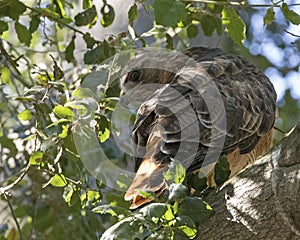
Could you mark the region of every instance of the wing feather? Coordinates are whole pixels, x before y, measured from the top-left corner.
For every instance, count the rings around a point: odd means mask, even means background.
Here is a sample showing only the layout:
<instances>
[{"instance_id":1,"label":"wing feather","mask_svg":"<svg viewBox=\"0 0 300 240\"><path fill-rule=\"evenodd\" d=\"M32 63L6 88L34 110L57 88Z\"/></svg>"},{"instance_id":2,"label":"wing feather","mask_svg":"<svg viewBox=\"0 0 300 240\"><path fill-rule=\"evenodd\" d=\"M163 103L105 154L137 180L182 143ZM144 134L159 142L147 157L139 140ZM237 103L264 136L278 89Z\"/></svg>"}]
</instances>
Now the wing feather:
<instances>
[{"instance_id":1,"label":"wing feather","mask_svg":"<svg viewBox=\"0 0 300 240\"><path fill-rule=\"evenodd\" d=\"M201 168L207 151L211 148L226 154L238 149L241 154L248 153L255 147L261 136L268 132L273 126L275 118L276 106L276 93L269 79L253 65L243 58L229 54L225 54L219 49L199 48L186 49L183 53L195 60L197 64L182 67L170 81L157 91L140 107L132 134L133 140L137 145L141 144L146 147L145 156L157 165L164 161L163 169L169 164L174 157L180 160L188 167L188 172ZM137 158L137 168L143 164L143 159ZM225 143L221 146L217 145L223 137ZM165 185L156 183L160 190ZM158 187L152 190L157 191ZM181 151L178 155L179 148Z\"/></svg>"}]
</instances>

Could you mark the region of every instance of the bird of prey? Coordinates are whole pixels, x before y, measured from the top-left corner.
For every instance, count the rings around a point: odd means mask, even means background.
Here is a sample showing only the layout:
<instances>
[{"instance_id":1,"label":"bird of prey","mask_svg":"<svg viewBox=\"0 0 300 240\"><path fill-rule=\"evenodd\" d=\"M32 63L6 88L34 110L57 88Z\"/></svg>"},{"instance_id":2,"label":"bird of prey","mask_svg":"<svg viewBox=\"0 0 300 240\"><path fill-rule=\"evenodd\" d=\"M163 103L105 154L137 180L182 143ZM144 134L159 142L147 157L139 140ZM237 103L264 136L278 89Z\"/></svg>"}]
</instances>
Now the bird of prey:
<instances>
[{"instance_id":1,"label":"bird of prey","mask_svg":"<svg viewBox=\"0 0 300 240\"><path fill-rule=\"evenodd\" d=\"M276 93L270 80L255 66L242 57L226 53L218 48L194 47L177 54L162 54L146 52L139 54L128 63L129 68L121 79L121 90L126 93L135 87L141 89L132 92L141 96L147 85L155 86L151 93L143 102L138 110L132 132L132 137L135 155L135 167L136 175L125 196L125 200L131 201L131 209L137 208L152 200L141 197L138 190L149 190L159 195L168 187L163 175L175 159L181 162L186 168L188 173L198 171L216 161L220 155L226 155L230 165L231 177L257 158L268 151L272 143L272 129L274 124L276 111Z\"/></svg>"}]
</instances>

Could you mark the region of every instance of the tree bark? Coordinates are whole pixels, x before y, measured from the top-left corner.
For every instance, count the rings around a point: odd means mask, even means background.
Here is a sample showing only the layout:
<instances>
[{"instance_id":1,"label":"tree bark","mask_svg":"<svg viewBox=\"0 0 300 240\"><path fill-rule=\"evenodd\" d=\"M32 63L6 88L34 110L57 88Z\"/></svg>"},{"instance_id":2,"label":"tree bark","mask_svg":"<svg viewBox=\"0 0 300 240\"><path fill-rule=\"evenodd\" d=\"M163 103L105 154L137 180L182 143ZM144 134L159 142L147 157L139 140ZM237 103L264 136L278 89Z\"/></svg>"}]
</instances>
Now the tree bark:
<instances>
[{"instance_id":1,"label":"tree bark","mask_svg":"<svg viewBox=\"0 0 300 240\"><path fill-rule=\"evenodd\" d=\"M253 164L246 168L238 174L227 181L218 191L210 192L205 199L212 206L215 211L214 216L199 226L199 235L196 240L204 239L211 240L220 239L224 240L229 239L262 239L267 240L272 239L284 239L293 240L300 239L300 123L294 130L274 147L273 147L268 154L260 158Z\"/></svg>"}]
</instances>

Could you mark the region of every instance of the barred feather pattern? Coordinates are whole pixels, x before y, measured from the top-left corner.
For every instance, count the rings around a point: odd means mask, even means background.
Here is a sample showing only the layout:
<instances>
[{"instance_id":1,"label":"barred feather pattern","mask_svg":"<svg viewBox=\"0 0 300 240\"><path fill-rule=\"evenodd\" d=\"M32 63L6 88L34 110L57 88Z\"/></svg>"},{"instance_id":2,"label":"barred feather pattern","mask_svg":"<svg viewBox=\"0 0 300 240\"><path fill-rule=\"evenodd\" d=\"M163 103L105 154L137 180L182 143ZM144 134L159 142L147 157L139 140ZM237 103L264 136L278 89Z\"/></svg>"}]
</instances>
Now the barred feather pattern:
<instances>
[{"instance_id":1,"label":"barred feather pattern","mask_svg":"<svg viewBox=\"0 0 300 240\"><path fill-rule=\"evenodd\" d=\"M131 209L136 208L150 201L139 196L137 189L150 190L159 195L167 186L163 176L174 158L178 159L186 167L188 172L193 172L215 162L217 157L221 154L227 155L230 163L231 175L234 175L258 157L268 151L272 142L272 129L274 124L276 108L276 93L270 80L255 66L242 57L225 53L218 48L195 47L182 52L181 57L170 55L165 59L160 55L152 67L150 59L155 59L155 53L149 57L143 59L143 54L131 60L128 64L133 69L141 69L137 74L133 75L134 70L129 70L121 80L121 89L125 91L135 86L151 83L160 84L158 88L143 102L138 111L132 134L132 139L135 144L136 164L136 175L132 184L125 195L125 199L132 202ZM210 150L210 155L207 162L205 160ZM166 66L158 70L157 65Z\"/></svg>"}]
</instances>

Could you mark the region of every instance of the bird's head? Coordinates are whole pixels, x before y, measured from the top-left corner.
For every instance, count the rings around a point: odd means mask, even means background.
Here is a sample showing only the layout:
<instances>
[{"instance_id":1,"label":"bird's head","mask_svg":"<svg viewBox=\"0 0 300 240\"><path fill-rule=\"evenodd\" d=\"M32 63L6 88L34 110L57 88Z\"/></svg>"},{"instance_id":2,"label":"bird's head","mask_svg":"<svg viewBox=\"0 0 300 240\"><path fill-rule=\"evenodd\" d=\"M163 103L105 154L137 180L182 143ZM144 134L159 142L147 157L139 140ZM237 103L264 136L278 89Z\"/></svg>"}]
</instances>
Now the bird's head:
<instances>
[{"instance_id":1,"label":"bird's head","mask_svg":"<svg viewBox=\"0 0 300 240\"><path fill-rule=\"evenodd\" d=\"M173 59L178 58L178 53L155 51L149 51L145 50L147 51L140 52L133 58L128 61L121 75L120 86L122 93L125 93L134 88L141 85L146 84L165 84L169 83L173 78L178 70L182 66L184 62L182 61L179 62Z\"/></svg>"},{"instance_id":2,"label":"bird's head","mask_svg":"<svg viewBox=\"0 0 300 240\"><path fill-rule=\"evenodd\" d=\"M134 69L130 71L121 77L120 86L120 87L123 93L128 92L128 90L131 90L136 87L140 86L144 84L166 84L170 82L174 76L175 74L166 70L153 68L141 68L139 69ZM157 85L156 88L158 87Z\"/></svg>"},{"instance_id":3,"label":"bird's head","mask_svg":"<svg viewBox=\"0 0 300 240\"><path fill-rule=\"evenodd\" d=\"M145 78L143 78L144 73L144 69L133 69L126 73L121 77L120 84L121 91L124 93L133 88L142 84L143 84L143 79L145 82Z\"/></svg>"}]
</instances>

